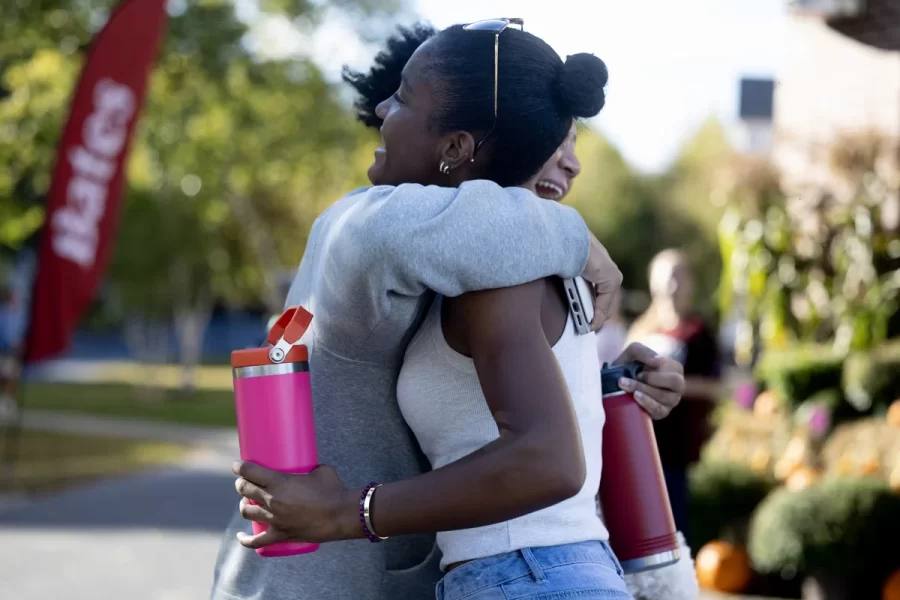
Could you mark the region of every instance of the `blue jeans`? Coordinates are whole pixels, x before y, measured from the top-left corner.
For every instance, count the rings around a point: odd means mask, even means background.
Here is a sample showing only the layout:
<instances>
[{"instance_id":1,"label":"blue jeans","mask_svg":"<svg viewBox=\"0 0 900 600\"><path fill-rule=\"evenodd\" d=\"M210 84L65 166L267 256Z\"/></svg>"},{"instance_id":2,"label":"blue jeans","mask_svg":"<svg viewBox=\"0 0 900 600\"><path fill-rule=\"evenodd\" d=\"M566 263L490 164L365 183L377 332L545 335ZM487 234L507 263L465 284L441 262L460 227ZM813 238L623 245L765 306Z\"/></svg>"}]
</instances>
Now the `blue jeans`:
<instances>
[{"instance_id":1,"label":"blue jeans","mask_svg":"<svg viewBox=\"0 0 900 600\"><path fill-rule=\"evenodd\" d=\"M529 548L469 562L451 571L436 585L436 600L564 600L569 599L590 600L633 600L626 587L621 566L607 543L596 541L539 548Z\"/></svg>"}]
</instances>

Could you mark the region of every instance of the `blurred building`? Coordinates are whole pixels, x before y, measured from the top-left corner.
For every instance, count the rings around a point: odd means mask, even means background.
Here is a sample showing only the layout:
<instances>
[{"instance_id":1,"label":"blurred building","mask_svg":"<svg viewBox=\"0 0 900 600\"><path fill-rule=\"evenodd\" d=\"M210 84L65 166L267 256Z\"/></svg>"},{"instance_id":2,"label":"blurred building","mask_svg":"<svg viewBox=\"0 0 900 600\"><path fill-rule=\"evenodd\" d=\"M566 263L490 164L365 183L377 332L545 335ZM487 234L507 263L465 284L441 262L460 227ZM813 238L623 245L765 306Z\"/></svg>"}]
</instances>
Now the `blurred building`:
<instances>
[{"instance_id":1,"label":"blurred building","mask_svg":"<svg viewBox=\"0 0 900 600\"><path fill-rule=\"evenodd\" d=\"M764 155L769 154L772 145L773 127L773 109L775 81L770 78L742 78L740 82L738 114L738 121L732 136L732 142L736 150L745 154Z\"/></svg>"},{"instance_id":2,"label":"blurred building","mask_svg":"<svg viewBox=\"0 0 900 600\"><path fill-rule=\"evenodd\" d=\"M784 174L788 185L828 184L829 176L828 160L823 160L823 152L840 134L869 129L890 137L900 137L900 0L785 0L790 1L791 21L785 63L775 88L773 158Z\"/></svg>"}]
</instances>

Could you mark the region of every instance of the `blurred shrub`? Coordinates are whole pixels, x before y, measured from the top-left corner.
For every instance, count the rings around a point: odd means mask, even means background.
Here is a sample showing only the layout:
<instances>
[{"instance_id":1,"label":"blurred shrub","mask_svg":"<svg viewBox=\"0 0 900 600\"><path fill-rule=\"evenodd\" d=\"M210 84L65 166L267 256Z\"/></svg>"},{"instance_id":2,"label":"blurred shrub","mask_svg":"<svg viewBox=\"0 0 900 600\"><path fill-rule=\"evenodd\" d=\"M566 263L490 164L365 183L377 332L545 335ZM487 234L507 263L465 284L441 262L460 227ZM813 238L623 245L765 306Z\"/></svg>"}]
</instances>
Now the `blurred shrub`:
<instances>
[{"instance_id":1,"label":"blurred shrub","mask_svg":"<svg viewBox=\"0 0 900 600\"><path fill-rule=\"evenodd\" d=\"M722 461L706 461L693 466L689 472L690 501L691 545L695 550L714 540L725 540L744 545L746 524L756 508L775 486L776 482L768 475L755 472L747 466L739 463Z\"/></svg>"},{"instance_id":2,"label":"blurred shrub","mask_svg":"<svg viewBox=\"0 0 900 600\"><path fill-rule=\"evenodd\" d=\"M896 399L900 398L900 340L879 347L871 351L850 354L844 366L842 379L844 393L849 401L859 412L880 414L886 411L888 406Z\"/></svg>"},{"instance_id":3,"label":"blurred shrub","mask_svg":"<svg viewBox=\"0 0 900 600\"><path fill-rule=\"evenodd\" d=\"M881 581L892 569L900 565L900 553L887 549L900 535L900 496L892 493L885 483L873 478L828 479L799 491L792 491L782 488L772 493L759 507L751 523L748 548L755 568L764 573L786 573L829 574L839 578Z\"/></svg>"},{"instance_id":4,"label":"blurred shrub","mask_svg":"<svg viewBox=\"0 0 900 600\"><path fill-rule=\"evenodd\" d=\"M844 357L823 346L803 346L786 350L770 351L765 353L756 367L756 376L768 390L772 391L792 410L819 392L827 390L840 390Z\"/></svg>"}]
</instances>

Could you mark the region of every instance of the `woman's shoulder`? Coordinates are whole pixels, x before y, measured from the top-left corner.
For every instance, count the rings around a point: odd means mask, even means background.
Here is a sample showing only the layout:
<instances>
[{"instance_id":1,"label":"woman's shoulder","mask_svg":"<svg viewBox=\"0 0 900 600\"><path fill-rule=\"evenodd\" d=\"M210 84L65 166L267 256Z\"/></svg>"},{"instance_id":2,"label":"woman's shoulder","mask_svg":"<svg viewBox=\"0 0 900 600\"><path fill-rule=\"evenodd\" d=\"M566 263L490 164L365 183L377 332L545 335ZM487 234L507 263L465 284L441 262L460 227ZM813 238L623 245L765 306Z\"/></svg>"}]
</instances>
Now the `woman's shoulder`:
<instances>
[{"instance_id":1,"label":"woman's shoulder","mask_svg":"<svg viewBox=\"0 0 900 600\"><path fill-rule=\"evenodd\" d=\"M469 330L481 324L487 326L494 324L501 327L505 323L518 321L539 311L546 291L546 280L542 279L522 284L503 288L496 288L467 292L455 297L443 298L442 303L446 324L460 325Z\"/></svg>"},{"instance_id":2,"label":"woman's shoulder","mask_svg":"<svg viewBox=\"0 0 900 600\"><path fill-rule=\"evenodd\" d=\"M553 285L553 278L545 278L514 286L468 292L455 297L442 299L442 308L444 333L456 351L468 354L468 343L513 335L526 329L529 324L543 325L542 312L546 304L549 290Z\"/></svg>"}]
</instances>

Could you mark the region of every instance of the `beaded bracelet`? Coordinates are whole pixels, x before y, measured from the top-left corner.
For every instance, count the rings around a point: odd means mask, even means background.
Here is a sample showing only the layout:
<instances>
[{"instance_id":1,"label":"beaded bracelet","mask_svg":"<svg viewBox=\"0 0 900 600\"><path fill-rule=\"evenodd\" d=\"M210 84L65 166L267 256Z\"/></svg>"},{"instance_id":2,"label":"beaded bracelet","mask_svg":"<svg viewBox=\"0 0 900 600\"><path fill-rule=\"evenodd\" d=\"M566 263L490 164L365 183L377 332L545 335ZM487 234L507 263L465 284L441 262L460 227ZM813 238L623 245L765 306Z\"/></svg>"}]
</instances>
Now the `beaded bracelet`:
<instances>
[{"instance_id":1,"label":"beaded bracelet","mask_svg":"<svg viewBox=\"0 0 900 600\"><path fill-rule=\"evenodd\" d=\"M379 536L374 532L374 528L371 521L371 502L375 492L382 485L375 482L370 482L364 489L361 495L359 506L360 523L364 534L372 543L378 543L389 538Z\"/></svg>"}]
</instances>

